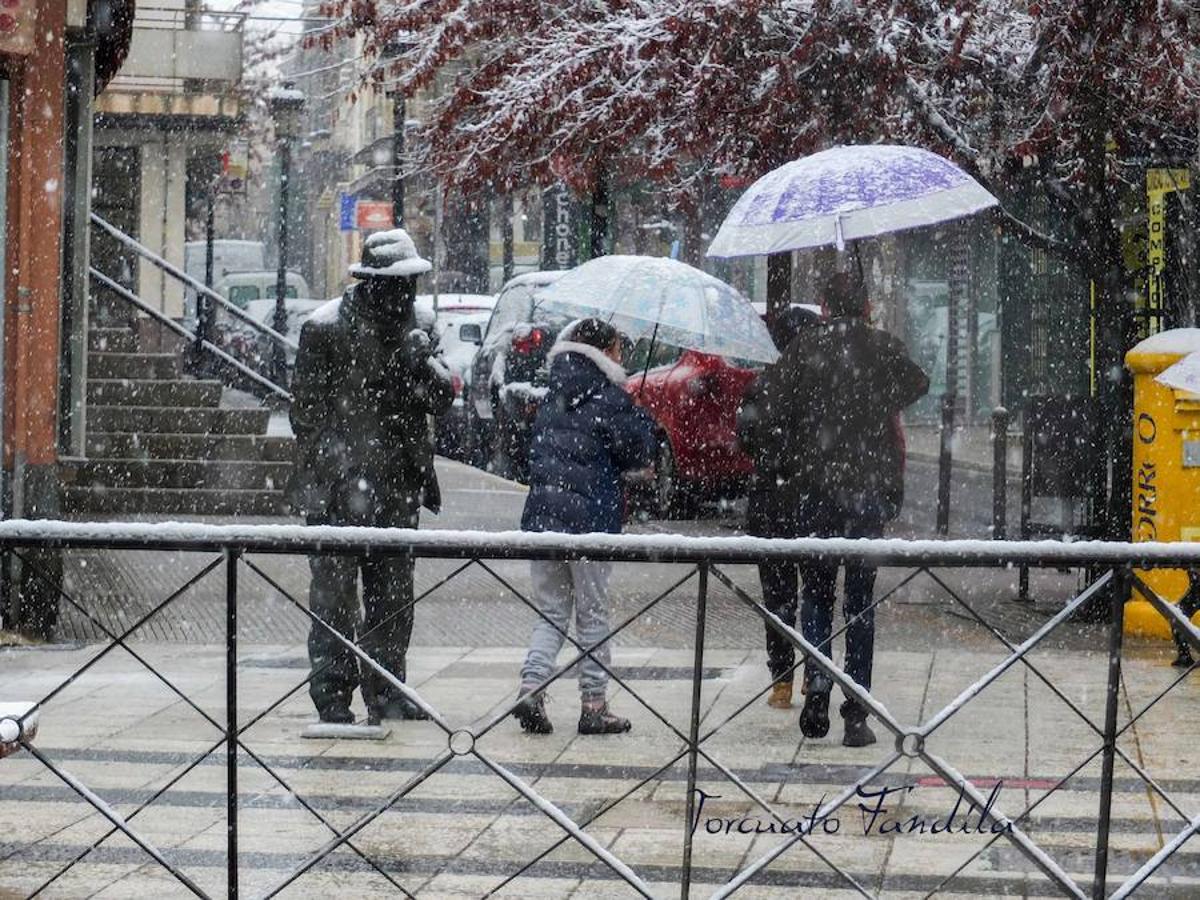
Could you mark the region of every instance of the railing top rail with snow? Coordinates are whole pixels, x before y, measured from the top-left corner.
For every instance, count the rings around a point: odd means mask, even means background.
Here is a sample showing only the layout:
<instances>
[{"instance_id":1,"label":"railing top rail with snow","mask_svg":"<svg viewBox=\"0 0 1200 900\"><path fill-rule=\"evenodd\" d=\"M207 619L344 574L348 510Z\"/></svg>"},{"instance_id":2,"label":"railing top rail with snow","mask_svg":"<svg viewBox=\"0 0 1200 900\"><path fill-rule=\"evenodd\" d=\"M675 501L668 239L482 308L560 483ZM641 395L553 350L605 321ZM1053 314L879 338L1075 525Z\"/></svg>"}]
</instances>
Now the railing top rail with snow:
<instances>
[{"instance_id":1,"label":"railing top rail with snow","mask_svg":"<svg viewBox=\"0 0 1200 900\"><path fill-rule=\"evenodd\" d=\"M182 522L128 523L88 523L47 520L9 520L0 523L0 548L27 546L74 548L156 549L290 553L409 553L422 557L469 559L590 559L635 562L719 563L752 564L767 560L857 559L878 566L1002 567L1024 565L1047 565L1064 567L1130 565L1142 568L1200 568L1200 544L1159 542L932 540L823 538L773 539L749 537L693 537L675 534L635 535L539 533L296 525L218 525Z\"/></svg>"},{"instance_id":2,"label":"railing top rail with snow","mask_svg":"<svg viewBox=\"0 0 1200 900\"><path fill-rule=\"evenodd\" d=\"M90 217L92 224L100 228L171 277L208 298L224 311L274 342L294 351L298 351L298 344L268 325L258 321L223 296L170 263L130 236L93 212Z\"/></svg>"}]
</instances>

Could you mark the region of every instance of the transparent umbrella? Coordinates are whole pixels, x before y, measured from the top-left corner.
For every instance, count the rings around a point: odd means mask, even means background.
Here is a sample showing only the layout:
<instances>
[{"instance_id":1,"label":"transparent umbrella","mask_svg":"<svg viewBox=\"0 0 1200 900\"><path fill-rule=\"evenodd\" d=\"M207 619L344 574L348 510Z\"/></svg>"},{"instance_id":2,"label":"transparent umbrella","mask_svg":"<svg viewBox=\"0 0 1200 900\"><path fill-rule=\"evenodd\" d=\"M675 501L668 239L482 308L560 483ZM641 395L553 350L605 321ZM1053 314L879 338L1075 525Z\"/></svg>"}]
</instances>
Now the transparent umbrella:
<instances>
[{"instance_id":1,"label":"transparent umbrella","mask_svg":"<svg viewBox=\"0 0 1200 900\"><path fill-rule=\"evenodd\" d=\"M709 354L771 363L779 356L766 327L749 300L727 283L680 261L657 257L615 255L596 258L570 271L535 295L535 302L543 308L578 317L594 316L606 320L635 340L641 337Z\"/></svg>"}]
</instances>

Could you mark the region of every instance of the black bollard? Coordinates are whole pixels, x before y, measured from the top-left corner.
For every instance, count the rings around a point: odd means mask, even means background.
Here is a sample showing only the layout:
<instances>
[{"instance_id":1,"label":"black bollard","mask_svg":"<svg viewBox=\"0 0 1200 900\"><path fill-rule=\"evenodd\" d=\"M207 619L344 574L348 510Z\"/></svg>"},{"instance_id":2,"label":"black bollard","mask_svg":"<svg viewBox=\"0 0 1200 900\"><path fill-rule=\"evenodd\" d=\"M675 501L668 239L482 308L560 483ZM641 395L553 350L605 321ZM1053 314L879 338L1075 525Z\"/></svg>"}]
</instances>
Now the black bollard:
<instances>
[{"instance_id":1,"label":"black bollard","mask_svg":"<svg viewBox=\"0 0 1200 900\"><path fill-rule=\"evenodd\" d=\"M956 399L953 393L945 393L941 400L941 419L936 526L937 535L948 535L949 525L952 462L951 442L953 434Z\"/></svg>"},{"instance_id":2,"label":"black bollard","mask_svg":"<svg viewBox=\"0 0 1200 900\"><path fill-rule=\"evenodd\" d=\"M993 410L991 435L993 454L993 508L992 525L993 539L1002 540L1006 538L1007 470L1007 434L1010 418L1008 411L1003 407L998 407Z\"/></svg>"}]
</instances>

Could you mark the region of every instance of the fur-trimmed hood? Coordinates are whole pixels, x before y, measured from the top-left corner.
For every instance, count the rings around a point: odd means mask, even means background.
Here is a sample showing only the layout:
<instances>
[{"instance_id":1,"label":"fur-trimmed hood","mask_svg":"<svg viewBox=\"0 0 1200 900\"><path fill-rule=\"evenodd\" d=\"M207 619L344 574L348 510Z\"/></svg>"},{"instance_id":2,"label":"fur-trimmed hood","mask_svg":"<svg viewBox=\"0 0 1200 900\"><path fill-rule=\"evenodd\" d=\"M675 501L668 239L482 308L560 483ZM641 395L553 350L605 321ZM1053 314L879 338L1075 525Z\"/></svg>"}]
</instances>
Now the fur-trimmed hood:
<instances>
[{"instance_id":1,"label":"fur-trimmed hood","mask_svg":"<svg viewBox=\"0 0 1200 900\"><path fill-rule=\"evenodd\" d=\"M548 354L548 361L552 362L558 356L569 353L579 354L591 361L611 383L619 387L624 385L627 380L627 374L621 366L610 358L599 349L591 345L573 341L559 339L553 346Z\"/></svg>"}]
</instances>

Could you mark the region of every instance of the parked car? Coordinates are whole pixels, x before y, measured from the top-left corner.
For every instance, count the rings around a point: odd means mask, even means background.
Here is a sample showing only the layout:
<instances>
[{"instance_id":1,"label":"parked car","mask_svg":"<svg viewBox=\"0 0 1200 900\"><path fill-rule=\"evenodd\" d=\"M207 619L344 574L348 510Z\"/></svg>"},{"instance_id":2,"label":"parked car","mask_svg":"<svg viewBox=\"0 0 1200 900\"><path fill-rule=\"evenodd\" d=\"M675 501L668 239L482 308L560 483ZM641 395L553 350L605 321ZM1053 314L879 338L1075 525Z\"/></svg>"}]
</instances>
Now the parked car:
<instances>
[{"instance_id":1,"label":"parked car","mask_svg":"<svg viewBox=\"0 0 1200 900\"><path fill-rule=\"evenodd\" d=\"M647 342L641 340L626 362L631 374L626 387L633 399L652 414L660 429L658 456L653 481L633 487L631 501L657 518L682 518L693 514L699 501L710 498L743 495L754 465L736 444L736 414L746 391L761 369L760 364L724 358L660 343L656 344L645 377Z\"/></svg>"},{"instance_id":2,"label":"parked car","mask_svg":"<svg viewBox=\"0 0 1200 900\"><path fill-rule=\"evenodd\" d=\"M475 465L487 465L503 477L525 480L528 470L528 444L531 425L544 389L540 383L547 354L558 333L571 320L567 316L546 311L534 302L535 293L561 277L560 271L530 272L513 278L500 291L472 366L467 388L466 421L467 459Z\"/></svg>"},{"instance_id":3,"label":"parked car","mask_svg":"<svg viewBox=\"0 0 1200 900\"><path fill-rule=\"evenodd\" d=\"M275 344L271 338L244 322L226 315L218 317L214 337L215 342L229 354L260 374L270 375ZM310 315L327 301L319 299L299 298L286 298L287 325L285 335L298 345L301 327ZM264 325L274 328L275 298L266 298L247 302L244 311L249 317ZM289 366L295 363L296 350L285 348L285 357Z\"/></svg>"},{"instance_id":4,"label":"parked car","mask_svg":"<svg viewBox=\"0 0 1200 900\"><path fill-rule=\"evenodd\" d=\"M274 300L276 296L278 272L264 271L235 272L224 276L215 283L214 290L239 308L245 309L250 302L266 299ZM303 276L296 272L288 271L285 275L285 298L309 298L309 288Z\"/></svg>"},{"instance_id":5,"label":"parked car","mask_svg":"<svg viewBox=\"0 0 1200 900\"><path fill-rule=\"evenodd\" d=\"M466 388L471 376L472 364L483 342L483 335L491 315L490 311L481 311L464 306L438 309L437 324L443 358L451 374L455 397L451 410L437 420L437 451L446 456L461 458L465 455L467 422L466 415L467 403Z\"/></svg>"},{"instance_id":6,"label":"parked car","mask_svg":"<svg viewBox=\"0 0 1200 900\"><path fill-rule=\"evenodd\" d=\"M490 313L495 307L497 300L496 295L484 294L440 293L435 299L433 294L417 294L417 302L436 307L437 313L448 312L485 312Z\"/></svg>"},{"instance_id":7,"label":"parked car","mask_svg":"<svg viewBox=\"0 0 1200 900\"><path fill-rule=\"evenodd\" d=\"M219 281L232 273L262 271L267 268L265 244L260 241L218 239L213 241L213 280L214 288ZM184 244L184 268L187 275L203 284L206 276L207 245L206 241L189 241ZM189 287L185 291L185 301L184 318L186 322L194 322L196 317L196 291Z\"/></svg>"}]
</instances>

